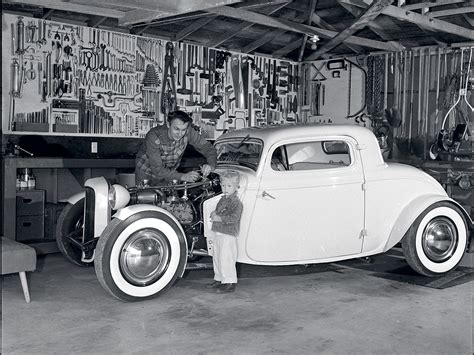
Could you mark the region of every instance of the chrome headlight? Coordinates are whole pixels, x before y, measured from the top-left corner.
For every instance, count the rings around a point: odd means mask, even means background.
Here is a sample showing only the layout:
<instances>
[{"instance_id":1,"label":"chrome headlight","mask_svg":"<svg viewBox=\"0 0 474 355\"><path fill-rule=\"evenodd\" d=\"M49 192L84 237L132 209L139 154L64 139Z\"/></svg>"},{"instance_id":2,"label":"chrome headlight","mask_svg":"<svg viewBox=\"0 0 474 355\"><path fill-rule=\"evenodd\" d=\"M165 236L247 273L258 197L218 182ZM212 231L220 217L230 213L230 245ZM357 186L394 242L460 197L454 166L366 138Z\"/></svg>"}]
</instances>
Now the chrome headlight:
<instances>
[{"instance_id":1,"label":"chrome headlight","mask_svg":"<svg viewBox=\"0 0 474 355\"><path fill-rule=\"evenodd\" d=\"M118 210L124 207L129 203L130 199L130 195L127 189L121 185L117 184L115 184L110 187L109 191L108 200L110 208L114 210Z\"/></svg>"}]
</instances>

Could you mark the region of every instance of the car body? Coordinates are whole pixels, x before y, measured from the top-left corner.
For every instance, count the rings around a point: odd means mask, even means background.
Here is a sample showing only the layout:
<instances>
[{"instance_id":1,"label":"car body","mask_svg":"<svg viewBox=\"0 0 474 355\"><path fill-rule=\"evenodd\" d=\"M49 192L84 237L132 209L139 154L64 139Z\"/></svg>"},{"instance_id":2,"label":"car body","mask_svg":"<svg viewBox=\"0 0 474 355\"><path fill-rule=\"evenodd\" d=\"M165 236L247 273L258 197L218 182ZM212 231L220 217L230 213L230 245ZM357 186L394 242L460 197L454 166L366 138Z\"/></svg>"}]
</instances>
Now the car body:
<instances>
[{"instance_id":1,"label":"car body","mask_svg":"<svg viewBox=\"0 0 474 355\"><path fill-rule=\"evenodd\" d=\"M376 137L367 128L345 125L295 126L236 129L223 135L214 143L218 154L217 172L232 170L239 172L241 178L238 193L243 205L238 242L238 262L260 265L315 264L369 256L385 252L401 241L406 260L415 271L427 276L439 276L455 268L468 248L472 221L464 209L448 196L440 184L429 175L411 166L384 162ZM94 262L99 281L109 293L122 300L137 300L157 295L172 285L185 271L187 257L198 255L212 255L214 238L209 217L221 197L215 180L207 180L201 183L127 190L119 186L111 187L103 177L86 181L85 215L82 234L82 262ZM173 211L168 205L172 194L177 202L188 204L192 200L193 217L183 217L183 207ZM138 256L129 251L140 249L153 250L152 255ZM138 192L149 196L130 203L129 195ZM188 198L189 188L198 188L198 197ZM112 216L110 210L117 210Z\"/></svg>"}]
</instances>

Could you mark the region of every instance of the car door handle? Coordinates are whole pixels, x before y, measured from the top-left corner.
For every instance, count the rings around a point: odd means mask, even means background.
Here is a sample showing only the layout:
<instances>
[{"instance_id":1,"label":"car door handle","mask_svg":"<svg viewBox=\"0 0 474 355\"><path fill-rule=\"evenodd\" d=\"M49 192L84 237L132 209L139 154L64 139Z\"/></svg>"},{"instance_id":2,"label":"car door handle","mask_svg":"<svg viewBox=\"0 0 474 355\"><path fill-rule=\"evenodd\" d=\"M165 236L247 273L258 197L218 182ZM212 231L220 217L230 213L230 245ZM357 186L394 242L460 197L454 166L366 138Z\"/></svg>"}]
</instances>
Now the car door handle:
<instances>
[{"instance_id":1,"label":"car door handle","mask_svg":"<svg viewBox=\"0 0 474 355\"><path fill-rule=\"evenodd\" d=\"M265 191L262 192L262 197L269 197L273 199L277 199L275 197Z\"/></svg>"}]
</instances>

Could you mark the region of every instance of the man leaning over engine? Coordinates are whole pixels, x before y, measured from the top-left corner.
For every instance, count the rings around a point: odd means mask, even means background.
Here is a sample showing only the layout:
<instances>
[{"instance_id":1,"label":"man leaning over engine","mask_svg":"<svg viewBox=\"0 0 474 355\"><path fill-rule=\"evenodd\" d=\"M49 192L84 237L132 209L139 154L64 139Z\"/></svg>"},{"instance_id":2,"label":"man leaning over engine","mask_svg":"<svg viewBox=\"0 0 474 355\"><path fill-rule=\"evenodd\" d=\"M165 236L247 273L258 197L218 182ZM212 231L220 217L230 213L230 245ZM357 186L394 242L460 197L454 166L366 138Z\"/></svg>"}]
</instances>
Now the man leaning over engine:
<instances>
[{"instance_id":1,"label":"man leaning over engine","mask_svg":"<svg viewBox=\"0 0 474 355\"><path fill-rule=\"evenodd\" d=\"M201 170L202 175L206 177L209 173L215 169L217 161L217 154L212 144L200 135L196 130L191 127L192 119L186 112L180 110L168 113L167 125L159 126L152 128L147 134L144 141L137 154L136 159L135 178L137 186L147 180L149 185L156 185L170 182L175 179L187 182L193 182L199 179L200 175L198 171L192 171L185 173L181 173L176 170L178 168L183 155L188 144L192 146L207 159L207 164L202 165Z\"/></svg>"}]
</instances>

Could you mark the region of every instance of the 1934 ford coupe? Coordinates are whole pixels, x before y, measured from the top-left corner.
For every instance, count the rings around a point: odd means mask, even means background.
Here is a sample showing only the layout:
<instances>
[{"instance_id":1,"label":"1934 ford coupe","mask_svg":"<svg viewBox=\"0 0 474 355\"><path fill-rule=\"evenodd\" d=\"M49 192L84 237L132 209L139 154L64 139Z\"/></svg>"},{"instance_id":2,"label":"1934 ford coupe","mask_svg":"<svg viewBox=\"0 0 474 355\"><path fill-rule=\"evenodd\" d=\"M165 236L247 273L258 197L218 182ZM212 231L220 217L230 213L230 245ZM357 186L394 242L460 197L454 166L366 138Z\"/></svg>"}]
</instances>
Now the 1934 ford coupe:
<instances>
[{"instance_id":1,"label":"1934 ford coupe","mask_svg":"<svg viewBox=\"0 0 474 355\"><path fill-rule=\"evenodd\" d=\"M238 243L238 262L261 265L315 264L369 256L385 252L400 242L407 262L418 273L428 276L440 276L456 268L465 252L471 250L472 228L473 223L467 212L456 202L449 197L437 181L422 171L409 166L384 162L376 137L369 129L352 126L339 125L335 126L290 126L242 129L226 133L215 142L218 158L217 174L226 169L238 171L241 177L239 195L244 206ZM79 265L94 264L98 279L105 290L118 299L126 301L142 300L163 293L183 275L189 258L204 255L212 255L213 239L209 217L220 198L218 176L194 183L126 188L117 184L112 185L103 176L86 180L84 193L71 197L58 222L57 239L60 250L71 261Z\"/></svg>"}]
</instances>

